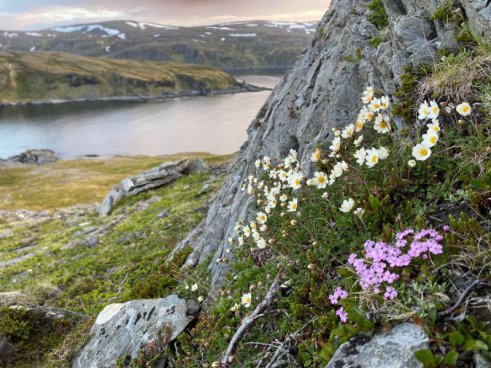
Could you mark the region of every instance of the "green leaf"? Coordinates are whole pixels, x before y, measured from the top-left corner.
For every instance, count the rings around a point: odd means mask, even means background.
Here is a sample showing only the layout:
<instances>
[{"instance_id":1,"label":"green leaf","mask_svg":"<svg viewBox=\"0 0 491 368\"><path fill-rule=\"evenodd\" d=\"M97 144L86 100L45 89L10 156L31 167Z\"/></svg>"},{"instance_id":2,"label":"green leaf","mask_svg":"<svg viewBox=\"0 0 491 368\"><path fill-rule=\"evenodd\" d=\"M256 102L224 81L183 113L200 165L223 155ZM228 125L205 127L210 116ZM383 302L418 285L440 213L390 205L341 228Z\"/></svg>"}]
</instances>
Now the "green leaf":
<instances>
[{"instance_id":1,"label":"green leaf","mask_svg":"<svg viewBox=\"0 0 491 368\"><path fill-rule=\"evenodd\" d=\"M456 366L457 361L459 357L459 353L457 351L453 350L451 351L445 355L444 362L445 365L450 366Z\"/></svg>"},{"instance_id":2,"label":"green leaf","mask_svg":"<svg viewBox=\"0 0 491 368\"><path fill-rule=\"evenodd\" d=\"M466 350L481 351L483 350L487 352L488 348L487 344L480 340L470 340L468 341L467 341L464 347Z\"/></svg>"},{"instance_id":3,"label":"green leaf","mask_svg":"<svg viewBox=\"0 0 491 368\"><path fill-rule=\"evenodd\" d=\"M464 336L458 331L454 331L456 332L451 333L449 337L449 341L452 346L459 346L463 344L464 342Z\"/></svg>"},{"instance_id":4,"label":"green leaf","mask_svg":"<svg viewBox=\"0 0 491 368\"><path fill-rule=\"evenodd\" d=\"M345 267L340 267L339 269L338 267L337 273L344 278L350 277L354 275L355 274L353 270L351 268Z\"/></svg>"},{"instance_id":5,"label":"green leaf","mask_svg":"<svg viewBox=\"0 0 491 368\"><path fill-rule=\"evenodd\" d=\"M417 360L418 360L423 364L425 368L432 368L436 367L435 358L432 352L428 349L423 349L415 352L415 356Z\"/></svg>"}]
</instances>

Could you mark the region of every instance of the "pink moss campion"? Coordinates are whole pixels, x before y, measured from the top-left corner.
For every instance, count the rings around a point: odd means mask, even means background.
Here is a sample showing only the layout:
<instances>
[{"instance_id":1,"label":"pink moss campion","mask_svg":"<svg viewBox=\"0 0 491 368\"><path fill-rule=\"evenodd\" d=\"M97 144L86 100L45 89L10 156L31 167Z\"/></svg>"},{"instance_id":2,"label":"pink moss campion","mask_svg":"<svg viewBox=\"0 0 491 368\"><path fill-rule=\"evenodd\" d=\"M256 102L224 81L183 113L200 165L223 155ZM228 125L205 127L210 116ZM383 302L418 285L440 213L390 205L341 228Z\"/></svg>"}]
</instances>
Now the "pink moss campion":
<instances>
[{"instance_id":1,"label":"pink moss campion","mask_svg":"<svg viewBox=\"0 0 491 368\"><path fill-rule=\"evenodd\" d=\"M384 300L393 300L398 296L398 292L394 287L390 285L399 279L403 268L409 266L415 261L419 259L426 260L432 255L439 255L443 253L443 248L442 244L443 236L433 229L425 229L417 233L412 229L407 229L397 234L395 244L389 244L382 242L376 242L369 240L365 241L363 256L360 257L356 254L351 254L348 259L348 264L353 267L359 279L359 284L362 289L378 294L384 291ZM339 287L329 297L331 303L337 304L340 299L344 299L348 297L348 293ZM342 322L347 319L343 307L336 312Z\"/></svg>"}]
</instances>

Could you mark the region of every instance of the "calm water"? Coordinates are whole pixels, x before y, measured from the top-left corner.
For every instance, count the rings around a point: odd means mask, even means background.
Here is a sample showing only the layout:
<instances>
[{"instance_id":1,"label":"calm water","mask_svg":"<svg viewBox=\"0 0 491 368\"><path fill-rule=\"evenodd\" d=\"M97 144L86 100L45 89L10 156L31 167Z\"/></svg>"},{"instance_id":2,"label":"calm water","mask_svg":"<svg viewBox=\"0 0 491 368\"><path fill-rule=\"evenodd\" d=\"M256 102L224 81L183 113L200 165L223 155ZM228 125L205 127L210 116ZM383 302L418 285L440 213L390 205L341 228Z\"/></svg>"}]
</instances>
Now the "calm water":
<instances>
[{"instance_id":1,"label":"calm water","mask_svg":"<svg viewBox=\"0 0 491 368\"><path fill-rule=\"evenodd\" d=\"M50 148L66 159L90 154L103 155L155 155L182 152L208 152L218 154L225 154L237 151L246 138L246 129L269 95L270 91L253 93L175 99L158 102L98 102L35 106L20 106L0 108L0 158L9 157L27 149L40 148ZM279 81L281 76L238 76L237 80L245 80L252 84L273 88Z\"/></svg>"}]
</instances>

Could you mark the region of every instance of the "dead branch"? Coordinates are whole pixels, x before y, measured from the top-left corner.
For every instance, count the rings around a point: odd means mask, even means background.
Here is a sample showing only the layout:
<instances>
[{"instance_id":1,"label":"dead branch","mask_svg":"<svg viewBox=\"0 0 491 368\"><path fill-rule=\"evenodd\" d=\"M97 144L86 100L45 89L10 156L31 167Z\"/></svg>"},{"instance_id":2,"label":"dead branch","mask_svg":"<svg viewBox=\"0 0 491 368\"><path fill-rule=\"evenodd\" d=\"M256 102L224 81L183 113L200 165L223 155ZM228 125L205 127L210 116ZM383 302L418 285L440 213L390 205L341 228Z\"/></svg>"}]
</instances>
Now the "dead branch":
<instances>
[{"instance_id":1,"label":"dead branch","mask_svg":"<svg viewBox=\"0 0 491 368\"><path fill-rule=\"evenodd\" d=\"M273 302L274 298L279 290L281 285L280 276L278 275L274 281L264 299L259 303L251 314L242 321L242 323L232 338L226 351L224 355L221 360L222 367L229 367L229 360L232 356L239 342L248 329L253 325L254 321L263 316L264 316L263 311Z\"/></svg>"},{"instance_id":2,"label":"dead branch","mask_svg":"<svg viewBox=\"0 0 491 368\"><path fill-rule=\"evenodd\" d=\"M475 288L479 286L491 286L489 283L483 280L475 280L467 289L466 288L457 301L453 306L438 314L439 318L451 314L456 310L465 302L466 302L470 294L473 290Z\"/></svg>"},{"instance_id":3,"label":"dead branch","mask_svg":"<svg viewBox=\"0 0 491 368\"><path fill-rule=\"evenodd\" d=\"M288 356L297 338L306 327L316 320L316 318L313 318L296 331L288 336L284 341L277 349L268 363L265 368L273 368L281 366L284 363L285 355L291 365L291 362Z\"/></svg>"}]
</instances>

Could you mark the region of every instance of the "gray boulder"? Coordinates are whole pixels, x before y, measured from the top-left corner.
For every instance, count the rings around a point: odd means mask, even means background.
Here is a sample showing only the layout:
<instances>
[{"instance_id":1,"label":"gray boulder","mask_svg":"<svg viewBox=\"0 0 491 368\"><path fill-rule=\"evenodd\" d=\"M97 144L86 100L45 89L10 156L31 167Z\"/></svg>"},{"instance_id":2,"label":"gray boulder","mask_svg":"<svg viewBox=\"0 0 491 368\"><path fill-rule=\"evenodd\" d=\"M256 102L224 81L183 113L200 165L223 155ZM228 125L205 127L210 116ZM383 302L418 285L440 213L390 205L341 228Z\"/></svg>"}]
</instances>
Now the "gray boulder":
<instances>
[{"instance_id":1,"label":"gray boulder","mask_svg":"<svg viewBox=\"0 0 491 368\"><path fill-rule=\"evenodd\" d=\"M134 195L170 184L171 183L183 176L201 172L206 172L209 170L206 164L200 159L191 160L185 159L174 162L166 162L157 167L151 169L138 175L124 179L113 188L103 201L99 209L99 215L102 217L108 216L112 211L115 204L125 197Z\"/></svg>"},{"instance_id":2,"label":"gray boulder","mask_svg":"<svg viewBox=\"0 0 491 368\"><path fill-rule=\"evenodd\" d=\"M33 164L40 165L54 162L59 159L53 151L48 149L34 149L32 150L28 150L23 152L18 155L9 158L7 161L11 163L29 164Z\"/></svg>"},{"instance_id":3,"label":"gray boulder","mask_svg":"<svg viewBox=\"0 0 491 368\"><path fill-rule=\"evenodd\" d=\"M356 337L342 345L335 353L326 368L347 368L351 367L366 368L418 368L423 366L414 356L415 351L428 348L429 339L420 326L409 323L405 323L395 327L389 332L378 334L369 339L361 337Z\"/></svg>"},{"instance_id":4,"label":"gray boulder","mask_svg":"<svg viewBox=\"0 0 491 368\"><path fill-rule=\"evenodd\" d=\"M162 299L150 300L136 300L121 304L110 304L99 315L91 330L91 338L76 354L72 362L72 368L94 368L113 367L118 359L128 362L137 357L140 351L146 351L154 345L164 346L176 338L188 325L194 319L194 315L199 311L199 304L181 299L175 294Z\"/></svg>"}]
</instances>

